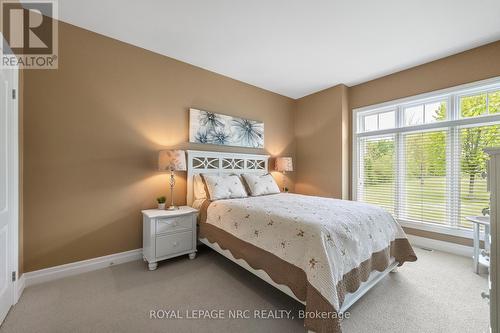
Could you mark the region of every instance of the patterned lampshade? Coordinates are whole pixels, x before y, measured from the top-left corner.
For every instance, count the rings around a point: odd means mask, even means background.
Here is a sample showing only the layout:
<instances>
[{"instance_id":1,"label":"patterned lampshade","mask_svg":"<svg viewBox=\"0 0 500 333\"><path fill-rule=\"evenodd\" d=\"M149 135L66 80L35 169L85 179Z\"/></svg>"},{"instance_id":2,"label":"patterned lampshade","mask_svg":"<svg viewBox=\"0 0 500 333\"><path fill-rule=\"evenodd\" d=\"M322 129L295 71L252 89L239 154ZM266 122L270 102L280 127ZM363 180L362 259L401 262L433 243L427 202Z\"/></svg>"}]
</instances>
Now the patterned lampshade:
<instances>
[{"instance_id":1,"label":"patterned lampshade","mask_svg":"<svg viewBox=\"0 0 500 333\"><path fill-rule=\"evenodd\" d=\"M186 171L186 158L184 150L164 150L159 152L158 166L160 171Z\"/></svg>"},{"instance_id":2,"label":"patterned lampshade","mask_svg":"<svg viewBox=\"0 0 500 333\"><path fill-rule=\"evenodd\" d=\"M293 171L293 165L292 158L290 157L277 157L275 163L275 167L276 171L283 172Z\"/></svg>"}]
</instances>

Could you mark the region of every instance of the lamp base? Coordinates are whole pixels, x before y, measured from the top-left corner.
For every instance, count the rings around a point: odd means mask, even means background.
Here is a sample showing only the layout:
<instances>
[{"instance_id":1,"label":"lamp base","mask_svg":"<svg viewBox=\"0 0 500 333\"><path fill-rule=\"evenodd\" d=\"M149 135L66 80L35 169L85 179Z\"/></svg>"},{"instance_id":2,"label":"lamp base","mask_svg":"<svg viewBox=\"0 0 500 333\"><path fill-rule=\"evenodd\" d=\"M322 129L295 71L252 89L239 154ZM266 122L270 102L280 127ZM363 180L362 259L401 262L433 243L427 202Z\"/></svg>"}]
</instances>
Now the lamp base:
<instances>
[{"instance_id":1,"label":"lamp base","mask_svg":"<svg viewBox=\"0 0 500 333\"><path fill-rule=\"evenodd\" d=\"M177 206L172 206L174 205L170 206L167 208L165 209L169 211L177 210L180 208Z\"/></svg>"}]
</instances>

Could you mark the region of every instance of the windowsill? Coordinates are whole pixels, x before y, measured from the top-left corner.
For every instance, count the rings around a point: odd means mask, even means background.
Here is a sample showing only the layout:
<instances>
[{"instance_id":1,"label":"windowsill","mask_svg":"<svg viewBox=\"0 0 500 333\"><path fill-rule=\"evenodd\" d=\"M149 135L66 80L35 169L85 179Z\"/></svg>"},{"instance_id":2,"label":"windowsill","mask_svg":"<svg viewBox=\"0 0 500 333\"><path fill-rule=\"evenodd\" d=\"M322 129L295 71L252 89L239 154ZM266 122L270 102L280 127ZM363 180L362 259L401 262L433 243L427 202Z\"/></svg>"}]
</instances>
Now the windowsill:
<instances>
[{"instance_id":1,"label":"windowsill","mask_svg":"<svg viewBox=\"0 0 500 333\"><path fill-rule=\"evenodd\" d=\"M442 234L464 238L473 239L473 232L471 229L459 228L454 228L442 225L435 224L431 223L415 222L401 219L397 219L401 226L420 230ZM479 239L483 240L484 237L482 231Z\"/></svg>"}]
</instances>

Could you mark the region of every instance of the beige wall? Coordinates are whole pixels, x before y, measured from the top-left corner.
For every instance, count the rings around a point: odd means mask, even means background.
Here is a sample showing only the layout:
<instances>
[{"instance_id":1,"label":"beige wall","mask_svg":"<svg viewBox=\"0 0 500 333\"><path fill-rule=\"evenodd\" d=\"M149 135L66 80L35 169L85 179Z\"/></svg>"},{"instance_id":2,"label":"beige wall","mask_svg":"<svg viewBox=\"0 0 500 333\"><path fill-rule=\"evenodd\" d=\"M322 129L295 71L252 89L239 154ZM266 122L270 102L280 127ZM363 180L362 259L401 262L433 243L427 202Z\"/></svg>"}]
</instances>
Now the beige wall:
<instances>
[{"instance_id":1,"label":"beige wall","mask_svg":"<svg viewBox=\"0 0 500 333\"><path fill-rule=\"evenodd\" d=\"M419 66L351 87L349 91L349 101L351 109L375 104L437 90L494 77L500 76L500 40L474 49Z\"/></svg>"},{"instance_id":2,"label":"beige wall","mask_svg":"<svg viewBox=\"0 0 500 333\"><path fill-rule=\"evenodd\" d=\"M374 80L358 85L349 88L349 102L351 109L375 104L406 97L472 82L500 76L500 41L461 53L403 71ZM407 233L424 237L451 242L463 245L472 245L471 239L449 236L430 232L406 228Z\"/></svg>"},{"instance_id":3,"label":"beige wall","mask_svg":"<svg viewBox=\"0 0 500 333\"><path fill-rule=\"evenodd\" d=\"M432 232L418 229L403 227L404 231L409 234L421 237L433 239L467 246L473 246L473 240L468 238L460 237L437 233Z\"/></svg>"},{"instance_id":4,"label":"beige wall","mask_svg":"<svg viewBox=\"0 0 500 333\"><path fill-rule=\"evenodd\" d=\"M28 70L23 73L24 103L21 108L25 116L21 126L23 146L22 212L20 261L22 270L29 271L142 247L140 209L154 206L154 197L167 193L167 175L155 172L157 150L171 147L266 153L274 156L287 155L294 157L296 172L288 175L292 190L296 179L296 192L347 199L350 191L351 109L492 77L500 76L500 42L498 42L349 88L342 84L308 96L296 101L148 51L66 24L60 23L60 61L58 70ZM265 150L200 146L186 143L188 139L188 107L195 107L264 121L266 128ZM185 199L185 176L181 174L176 189L175 201L180 205ZM408 229L410 233L443 240L442 236ZM469 240L444 237L449 241L464 244Z\"/></svg>"},{"instance_id":5,"label":"beige wall","mask_svg":"<svg viewBox=\"0 0 500 333\"><path fill-rule=\"evenodd\" d=\"M167 193L167 175L155 172L157 153L160 149L172 147L219 150L294 156L293 127L293 100L133 46L60 22L59 29L59 70L28 70L24 72L25 114L24 125L24 272L142 247L141 209L154 207L154 197ZM200 146L188 143L188 110L193 107L265 121L265 150ZM178 204L185 203L185 175L182 175L176 187L175 199Z\"/></svg>"},{"instance_id":6,"label":"beige wall","mask_svg":"<svg viewBox=\"0 0 500 333\"><path fill-rule=\"evenodd\" d=\"M489 78L500 76L500 41L387 76L348 88L342 85L333 87L302 98L297 101L295 123L297 165L296 176L296 191L300 193L342 198L346 198L346 193L350 195L352 183L350 173L352 161L348 153L352 151L352 109L375 104ZM452 242L464 245L471 245L470 239L454 237L411 229L406 229L408 233L430 238Z\"/></svg>"},{"instance_id":7,"label":"beige wall","mask_svg":"<svg viewBox=\"0 0 500 333\"><path fill-rule=\"evenodd\" d=\"M349 172L348 168L349 158L348 132L349 128L349 111L347 103L347 86L339 85L334 87L312 94L297 100L295 115L296 163L296 192L306 194L347 199L349 194Z\"/></svg>"}]
</instances>

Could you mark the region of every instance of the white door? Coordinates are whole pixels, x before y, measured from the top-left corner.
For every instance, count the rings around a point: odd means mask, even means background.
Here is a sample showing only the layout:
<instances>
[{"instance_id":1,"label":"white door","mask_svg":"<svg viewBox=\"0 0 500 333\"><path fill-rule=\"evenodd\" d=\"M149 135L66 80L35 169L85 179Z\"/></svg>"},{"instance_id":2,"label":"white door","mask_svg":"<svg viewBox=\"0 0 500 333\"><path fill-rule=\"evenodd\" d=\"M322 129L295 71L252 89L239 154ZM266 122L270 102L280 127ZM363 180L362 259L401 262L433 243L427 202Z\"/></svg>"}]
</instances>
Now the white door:
<instances>
[{"instance_id":1,"label":"white door","mask_svg":"<svg viewBox=\"0 0 500 333\"><path fill-rule=\"evenodd\" d=\"M17 271L17 246L18 192L18 164L17 160L18 156L17 99L17 71L10 69L0 69L0 182L0 324L2 323L10 308L14 302L14 285L12 273Z\"/></svg>"}]
</instances>

